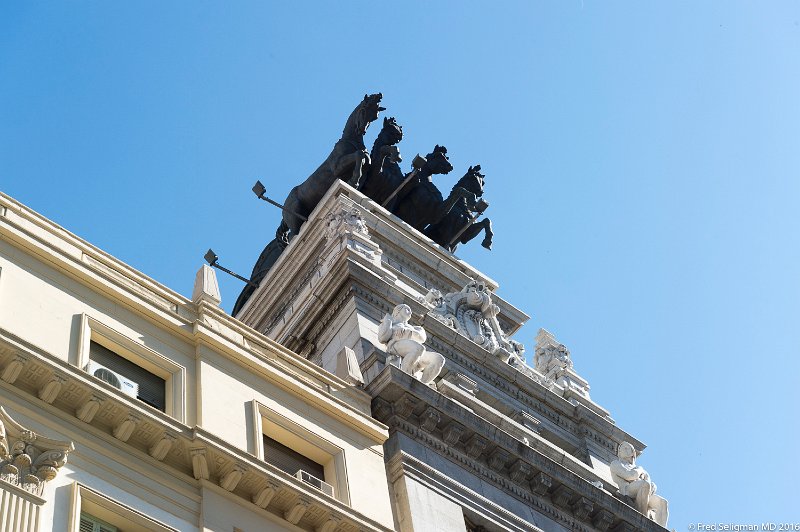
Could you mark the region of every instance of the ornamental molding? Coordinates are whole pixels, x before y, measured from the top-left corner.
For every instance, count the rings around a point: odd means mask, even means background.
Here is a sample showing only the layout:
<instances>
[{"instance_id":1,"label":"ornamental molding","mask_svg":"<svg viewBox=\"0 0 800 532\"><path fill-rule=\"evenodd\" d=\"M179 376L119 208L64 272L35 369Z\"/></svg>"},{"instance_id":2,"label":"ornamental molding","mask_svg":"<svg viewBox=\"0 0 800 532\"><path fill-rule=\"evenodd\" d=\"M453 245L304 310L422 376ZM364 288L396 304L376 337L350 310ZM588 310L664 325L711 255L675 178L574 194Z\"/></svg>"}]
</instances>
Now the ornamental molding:
<instances>
[{"instance_id":1,"label":"ornamental molding","mask_svg":"<svg viewBox=\"0 0 800 532\"><path fill-rule=\"evenodd\" d=\"M17 422L6 412L4 408L0 406L0 480L21 488L40 497L47 482L54 479L67 461L68 454L74 450L74 444L70 442L55 440L40 435L24 427Z\"/></svg>"}]
</instances>

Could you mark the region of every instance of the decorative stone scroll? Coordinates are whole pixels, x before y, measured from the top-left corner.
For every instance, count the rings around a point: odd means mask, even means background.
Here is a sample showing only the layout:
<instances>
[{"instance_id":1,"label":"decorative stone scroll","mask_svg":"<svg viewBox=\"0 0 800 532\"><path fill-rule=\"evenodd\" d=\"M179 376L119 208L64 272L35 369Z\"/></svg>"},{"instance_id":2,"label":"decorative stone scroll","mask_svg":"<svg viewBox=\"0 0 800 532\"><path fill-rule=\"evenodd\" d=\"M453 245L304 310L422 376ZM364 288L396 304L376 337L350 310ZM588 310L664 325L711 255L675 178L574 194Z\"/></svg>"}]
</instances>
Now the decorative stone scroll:
<instances>
[{"instance_id":1,"label":"decorative stone scroll","mask_svg":"<svg viewBox=\"0 0 800 532\"><path fill-rule=\"evenodd\" d=\"M0 406L0 480L21 488L37 496L41 496L45 483L55 478L60 470L66 463L68 454L75 449L72 442L58 441L43 437L23 427L11 418L4 409Z\"/></svg>"},{"instance_id":2,"label":"decorative stone scroll","mask_svg":"<svg viewBox=\"0 0 800 532\"><path fill-rule=\"evenodd\" d=\"M497 319L499 307L492 302L491 294L484 283L480 281L472 280L459 292L449 293L442 298L440 303L430 312L431 316L453 328L513 366L518 367L524 366L524 345L508 338L502 330Z\"/></svg>"},{"instance_id":3,"label":"decorative stone scroll","mask_svg":"<svg viewBox=\"0 0 800 532\"><path fill-rule=\"evenodd\" d=\"M534 367L544 378L545 384L556 384L567 390L572 391L589 400L589 384L574 371L570 353L566 346L558 342L553 335L544 329L540 329L536 339L536 345L534 357Z\"/></svg>"}]
</instances>

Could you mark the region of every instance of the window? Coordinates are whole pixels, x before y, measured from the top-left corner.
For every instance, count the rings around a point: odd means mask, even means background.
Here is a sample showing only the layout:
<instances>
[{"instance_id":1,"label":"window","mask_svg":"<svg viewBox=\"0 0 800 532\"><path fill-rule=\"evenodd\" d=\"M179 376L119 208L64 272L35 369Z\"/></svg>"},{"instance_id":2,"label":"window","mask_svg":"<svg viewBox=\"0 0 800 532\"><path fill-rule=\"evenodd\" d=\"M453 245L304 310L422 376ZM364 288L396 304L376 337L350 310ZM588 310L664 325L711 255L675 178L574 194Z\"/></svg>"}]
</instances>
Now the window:
<instances>
[{"instance_id":1,"label":"window","mask_svg":"<svg viewBox=\"0 0 800 532\"><path fill-rule=\"evenodd\" d=\"M294 476L299 471L304 471L323 481L325 480L324 466L308 458L288 447L282 444L266 435L263 436L264 452L264 460L268 463L274 465L283 471Z\"/></svg>"},{"instance_id":2,"label":"window","mask_svg":"<svg viewBox=\"0 0 800 532\"><path fill-rule=\"evenodd\" d=\"M148 338L137 333L138 341L119 332L84 313L81 317L81 325L77 348L70 362L80 368L118 388L122 391L163 412L180 421L185 421L185 392L186 368L178 364L173 360L148 347Z\"/></svg>"},{"instance_id":3,"label":"window","mask_svg":"<svg viewBox=\"0 0 800 532\"><path fill-rule=\"evenodd\" d=\"M70 507L68 532L178 532L177 529L154 519L133 508L113 499L82 484L75 482L72 486L72 502Z\"/></svg>"},{"instance_id":4,"label":"window","mask_svg":"<svg viewBox=\"0 0 800 532\"><path fill-rule=\"evenodd\" d=\"M122 357L108 348L91 340L89 356L90 362L88 368L92 375L118 388L152 407L164 412L166 397L166 381Z\"/></svg>"},{"instance_id":5,"label":"window","mask_svg":"<svg viewBox=\"0 0 800 532\"><path fill-rule=\"evenodd\" d=\"M80 516L79 532L118 532L117 528L86 513L82 513Z\"/></svg>"},{"instance_id":6,"label":"window","mask_svg":"<svg viewBox=\"0 0 800 532\"><path fill-rule=\"evenodd\" d=\"M278 412L254 400L252 406L254 435L252 453L266 462L346 504L350 504L344 450L330 441ZM296 475L303 470L305 475Z\"/></svg>"}]
</instances>

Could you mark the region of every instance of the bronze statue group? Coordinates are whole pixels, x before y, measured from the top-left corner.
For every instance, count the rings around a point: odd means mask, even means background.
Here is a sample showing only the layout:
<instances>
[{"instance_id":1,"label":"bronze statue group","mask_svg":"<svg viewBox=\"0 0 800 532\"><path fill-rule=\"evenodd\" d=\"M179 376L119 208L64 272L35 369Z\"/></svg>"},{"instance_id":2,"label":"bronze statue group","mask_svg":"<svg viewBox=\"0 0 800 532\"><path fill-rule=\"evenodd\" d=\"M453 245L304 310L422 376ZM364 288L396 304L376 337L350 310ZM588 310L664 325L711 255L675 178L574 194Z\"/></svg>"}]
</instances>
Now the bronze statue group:
<instances>
[{"instance_id":1,"label":"bronze statue group","mask_svg":"<svg viewBox=\"0 0 800 532\"><path fill-rule=\"evenodd\" d=\"M342 135L325 161L302 183L291 190L284 204L283 220L276 232L275 238L265 247L254 266L250 280L256 287L264 277L294 236L298 234L303 223L335 181L341 179L452 253L459 243L466 243L484 230L483 248L491 249L493 232L488 218L476 221L489 205L482 198L485 177L480 171L480 165L471 166L445 199L432 180L433 175L446 174L453 170L444 146L436 146L425 158L418 155L414 158L411 171L405 175L400 166L402 159L397 145L403 138L402 128L394 118L384 118L382 128L375 141L371 152L367 152L363 138L369 126L386 109L380 106L382 93L365 96L347 119ZM238 298L232 313L234 317L253 293L255 287L247 285Z\"/></svg>"}]
</instances>

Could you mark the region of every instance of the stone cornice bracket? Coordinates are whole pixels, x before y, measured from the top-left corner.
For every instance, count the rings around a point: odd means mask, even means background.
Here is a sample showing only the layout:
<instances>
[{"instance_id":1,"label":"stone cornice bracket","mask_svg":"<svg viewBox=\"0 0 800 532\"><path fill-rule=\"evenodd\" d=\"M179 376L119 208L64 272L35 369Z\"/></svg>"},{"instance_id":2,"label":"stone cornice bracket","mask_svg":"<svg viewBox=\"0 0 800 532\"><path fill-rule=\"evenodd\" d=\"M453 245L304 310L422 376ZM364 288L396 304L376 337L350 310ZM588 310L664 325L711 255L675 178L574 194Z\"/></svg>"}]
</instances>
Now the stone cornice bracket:
<instances>
[{"instance_id":1,"label":"stone cornice bracket","mask_svg":"<svg viewBox=\"0 0 800 532\"><path fill-rule=\"evenodd\" d=\"M267 480L266 485L259 490L255 492L251 499L254 504L264 509L268 507L270 503L277 494L281 488L280 484L271 480Z\"/></svg>"},{"instance_id":2,"label":"stone cornice bracket","mask_svg":"<svg viewBox=\"0 0 800 532\"><path fill-rule=\"evenodd\" d=\"M9 363L5 367L0 375L0 379L9 384L13 384L19 376L28 360L27 357L20 354L15 354Z\"/></svg>"},{"instance_id":3,"label":"stone cornice bracket","mask_svg":"<svg viewBox=\"0 0 800 532\"><path fill-rule=\"evenodd\" d=\"M520 369L525 368L524 357L524 345L508 338L500 326L497 317L500 309L492 300L491 293L484 282L479 280L471 280L458 292L449 293L439 299L435 293L425 298L439 304L428 313L434 318L459 332L474 342L511 365Z\"/></svg>"},{"instance_id":4,"label":"stone cornice bracket","mask_svg":"<svg viewBox=\"0 0 800 532\"><path fill-rule=\"evenodd\" d=\"M207 452L206 448L192 448L190 451L192 461L193 473L194 478L200 480L208 480L210 476L210 473L207 456Z\"/></svg>"},{"instance_id":5,"label":"stone cornice bracket","mask_svg":"<svg viewBox=\"0 0 800 532\"><path fill-rule=\"evenodd\" d=\"M232 469L220 478L220 486L227 491L232 492L237 486L247 472L248 470L247 466L240 464L235 464Z\"/></svg>"},{"instance_id":6,"label":"stone cornice bracket","mask_svg":"<svg viewBox=\"0 0 800 532\"><path fill-rule=\"evenodd\" d=\"M47 379L39 389L38 396L41 400L48 404L52 404L58 396L66 382L66 378L64 376L54 373Z\"/></svg>"},{"instance_id":7,"label":"stone cornice bracket","mask_svg":"<svg viewBox=\"0 0 800 532\"><path fill-rule=\"evenodd\" d=\"M142 418L132 413L128 413L126 417L113 429L113 435L121 441L125 442L129 439L136 427L141 421Z\"/></svg>"},{"instance_id":8,"label":"stone cornice bracket","mask_svg":"<svg viewBox=\"0 0 800 532\"><path fill-rule=\"evenodd\" d=\"M177 439L175 435L165 432L149 449L150 456L159 461L162 461L168 453Z\"/></svg>"},{"instance_id":9,"label":"stone cornice bracket","mask_svg":"<svg viewBox=\"0 0 800 532\"><path fill-rule=\"evenodd\" d=\"M92 394L88 400L83 405L77 409L75 414L77 418L86 423L91 423L104 401L102 397Z\"/></svg>"},{"instance_id":10,"label":"stone cornice bracket","mask_svg":"<svg viewBox=\"0 0 800 532\"><path fill-rule=\"evenodd\" d=\"M44 488L45 483L55 478L61 468L65 465L69 453L74 450L74 443L56 440L41 436L25 428L11 418L4 409L0 406L0 480L13 484L39 496Z\"/></svg>"},{"instance_id":11,"label":"stone cornice bracket","mask_svg":"<svg viewBox=\"0 0 800 532\"><path fill-rule=\"evenodd\" d=\"M339 516L329 516L329 518L316 528L316 532L334 532L343 520Z\"/></svg>"},{"instance_id":12,"label":"stone cornice bracket","mask_svg":"<svg viewBox=\"0 0 800 532\"><path fill-rule=\"evenodd\" d=\"M290 505L284 514L284 518L291 524L296 525L303 517L311 505L311 501L303 497L299 497L294 504Z\"/></svg>"}]
</instances>

